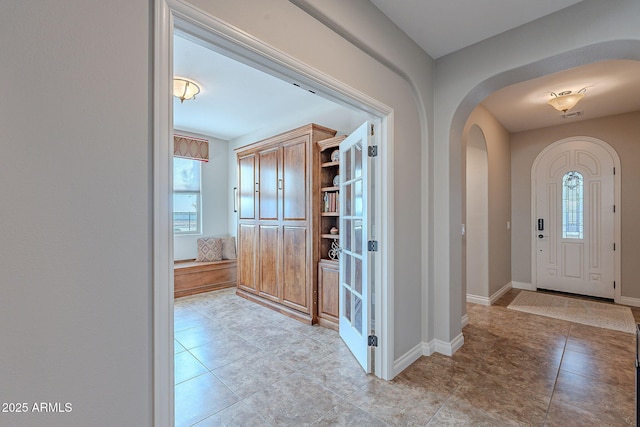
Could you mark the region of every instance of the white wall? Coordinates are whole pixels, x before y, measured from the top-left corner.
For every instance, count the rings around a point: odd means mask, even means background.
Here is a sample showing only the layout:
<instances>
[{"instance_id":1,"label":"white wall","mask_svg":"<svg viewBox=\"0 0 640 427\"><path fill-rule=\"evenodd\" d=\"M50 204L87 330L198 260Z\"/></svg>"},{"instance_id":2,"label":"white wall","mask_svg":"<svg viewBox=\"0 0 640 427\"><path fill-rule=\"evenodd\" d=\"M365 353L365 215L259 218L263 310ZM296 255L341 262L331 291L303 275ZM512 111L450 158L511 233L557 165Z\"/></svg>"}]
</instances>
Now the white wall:
<instances>
[{"instance_id":1,"label":"white wall","mask_svg":"<svg viewBox=\"0 0 640 427\"><path fill-rule=\"evenodd\" d=\"M208 139L210 157L208 162L203 162L201 168L202 233L191 235L180 235L174 236L174 260L194 259L197 255L197 239L201 237L224 237L230 235L228 227L230 217L233 213L233 205L228 196L233 187L229 182L229 143L215 138L179 130L180 134Z\"/></svg>"},{"instance_id":2,"label":"white wall","mask_svg":"<svg viewBox=\"0 0 640 427\"><path fill-rule=\"evenodd\" d=\"M0 426L151 426L152 402L152 211L150 3L146 0L102 2L63 0L52 2L30 1L0 1L0 94L0 336L0 402L28 402L51 402L72 403L72 413L0 414Z\"/></svg>"}]
</instances>

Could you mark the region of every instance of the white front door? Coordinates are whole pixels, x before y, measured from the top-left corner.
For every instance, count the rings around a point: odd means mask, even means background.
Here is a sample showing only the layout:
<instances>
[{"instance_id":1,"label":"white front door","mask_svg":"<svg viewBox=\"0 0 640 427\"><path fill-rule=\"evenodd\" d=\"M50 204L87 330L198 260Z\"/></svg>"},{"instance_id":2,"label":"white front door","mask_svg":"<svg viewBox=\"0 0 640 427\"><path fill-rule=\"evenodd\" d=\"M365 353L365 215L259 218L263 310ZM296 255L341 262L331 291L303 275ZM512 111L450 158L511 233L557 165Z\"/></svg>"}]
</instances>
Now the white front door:
<instances>
[{"instance_id":1,"label":"white front door","mask_svg":"<svg viewBox=\"0 0 640 427\"><path fill-rule=\"evenodd\" d=\"M339 185L340 213L339 237L341 248L339 274L339 332L343 340L366 372L371 372L371 360L368 344L368 337L371 327L371 315L370 311L371 291L368 281L368 168L368 158L367 153L370 135L370 123L366 122L340 143L340 181Z\"/></svg>"},{"instance_id":2,"label":"white front door","mask_svg":"<svg viewBox=\"0 0 640 427\"><path fill-rule=\"evenodd\" d=\"M614 161L612 156L603 145L589 140L579 139L558 144L543 152L534 165L534 215L533 222L536 257L536 287L545 289L614 299L615 262L614 241L615 214Z\"/></svg>"}]
</instances>

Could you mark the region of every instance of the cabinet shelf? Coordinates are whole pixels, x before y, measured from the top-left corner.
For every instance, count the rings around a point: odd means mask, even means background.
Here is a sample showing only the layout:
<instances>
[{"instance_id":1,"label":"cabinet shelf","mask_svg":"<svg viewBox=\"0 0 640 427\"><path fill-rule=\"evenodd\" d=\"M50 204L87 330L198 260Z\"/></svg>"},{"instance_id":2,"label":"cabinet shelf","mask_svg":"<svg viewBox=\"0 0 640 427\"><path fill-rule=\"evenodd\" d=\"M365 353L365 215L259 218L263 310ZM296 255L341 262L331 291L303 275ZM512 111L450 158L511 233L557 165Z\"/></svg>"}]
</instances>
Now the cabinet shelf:
<instances>
[{"instance_id":1,"label":"cabinet shelf","mask_svg":"<svg viewBox=\"0 0 640 427\"><path fill-rule=\"evenodd\" d=\"M330 167L340 166L338 161L333 161L331 162L326 162L321 164L321 167L325 168Z\"/></svg>"},{"instance_id":2,"label":"cabinet shelf","mask_svg":"<svg viewBox=\"0 0 640 427\"><path fill-rule=\"evenodd\" d=\"M340 245L339 235L329 233L330 228L339 227L340 209L338 197L339 187L333 185L335 177L340 174L341 165L339 161L332 161L331 155L339 146L340 142L344 140L346 136L341 136L318 141L319 155L315 173L319 178L320 190L315 199L319 202L318 209L320 216L316 233L319 242L318 246L319 258L317 279L318 298L317 311L319 324L338 330L339 328L339 261L330 258L329 253L335 253L336 246ZM322 212L327 204L339 212ZM325 196L328 200L325 204Z\"/></svg>"}]
</instances>

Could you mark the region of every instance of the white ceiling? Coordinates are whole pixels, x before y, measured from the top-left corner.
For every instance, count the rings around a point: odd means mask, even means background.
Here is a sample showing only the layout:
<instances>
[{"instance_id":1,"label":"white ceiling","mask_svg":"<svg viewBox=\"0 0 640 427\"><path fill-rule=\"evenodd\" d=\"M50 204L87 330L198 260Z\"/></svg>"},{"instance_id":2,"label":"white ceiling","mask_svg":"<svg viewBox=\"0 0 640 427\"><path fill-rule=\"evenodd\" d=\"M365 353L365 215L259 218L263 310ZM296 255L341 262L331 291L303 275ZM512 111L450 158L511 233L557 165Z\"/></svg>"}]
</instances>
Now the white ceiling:
<instances>
[{"instance_id":1,"label":"white ceiling","mask_svg":"<svg viewBox=\"0 0 640 427\"><path fill-rule=\"evenodd\" d=\"M174 128L228 140L259 133L263 130L278 129L282 130L312 122L336 129L341 133L349 133L368 117L363 113L351 110L272 76L214 52L209 48L176 36L174 46L174 75L192 78L201 84L202 91L196 100L181 102L174 97ZM640 61L607 61L580 67L510 86L491 94L481 103L511 132L515 132L640 110ZM574 0L370 0L433 57L441 56L579 2ZM582 111L582 116L563 119L561 113L546 104L551 92L576 91L587 87L586 97L571 111Z\"/></svg>"},{"instance_id":2,"label":"white ceiling","mask_svg":"<svg viewBox=\"0 0 640 427\"><path fill-rule=\"evenodd\" d=\"M182 103L174 96L174 128L213 137L227 141L251 134L259 134L262 129L269 131L276 129L285 130L312 122L335 129L342 133L349 133L367 118L362 112L354 111L251 67L213 51L209 48L176 35L174 39L174 75L192 79L200 85L201 91L194 100L187 100Z\"/></svg>"},{"instance_id":3,"label":"white ceiling","mask_svg":"<svg viewBox=\"0 0 640 427\"><path fill-rule=\"evenodd\" d=\"M377 7L434 59L476 43L580 2L581 0L369 0Z\"/></svg>"},{"instance_id":4,"label":"white ceiling","mask_svg":"<svg viewBox=\"0 0 640 427\"><path fill-rule=\"evenodd\" d=\"M552 74L506 87L495 92L484 99L482 103L501 123L510 133L563 124L574 121L591 119L640 110L640 62L632 60L612 60L594 63ZM583 113L578 117L563 118L563 114L547 104L552 92L557 93L568 90L576 92L586 87L586 95L569 113Z\"/></svg>"}]
</instances>

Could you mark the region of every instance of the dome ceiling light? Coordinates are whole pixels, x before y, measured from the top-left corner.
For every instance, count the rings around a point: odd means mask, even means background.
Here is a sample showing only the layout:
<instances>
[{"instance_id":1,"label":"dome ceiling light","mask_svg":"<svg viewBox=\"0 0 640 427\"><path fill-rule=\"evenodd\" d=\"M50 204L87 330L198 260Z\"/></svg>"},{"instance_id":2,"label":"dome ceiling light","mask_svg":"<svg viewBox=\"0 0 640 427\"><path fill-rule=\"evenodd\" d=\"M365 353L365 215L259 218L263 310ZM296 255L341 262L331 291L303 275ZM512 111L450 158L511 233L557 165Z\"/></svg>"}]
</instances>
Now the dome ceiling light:
<instances>
[{"instance_id":1,"label":"dome ceiling light","mask_svg":"<svg viewBox=\"0 0 640 427\"><path fill-rule=\"evenodd\" d=\"M553 107L557 110L565 113L572 108L584 97L586 92L586 88L584 88L575 93L571 91L563 91L557 94L553 92L551 92L552 97L547 103Z\"/></svg>"},{"instance_id":2,"label":"dome ceiling light","mask_svg":"<svg viewBox=\"0 0 640 427\"><path fill-rule=\"evenodd\" d=\"M186 100L195 99L195 96L200 93L200 87L195 81L188 79L180 77L175 77L173 80L173 95L181 100L181 104Z\"/></svg>"}]
</instances>

